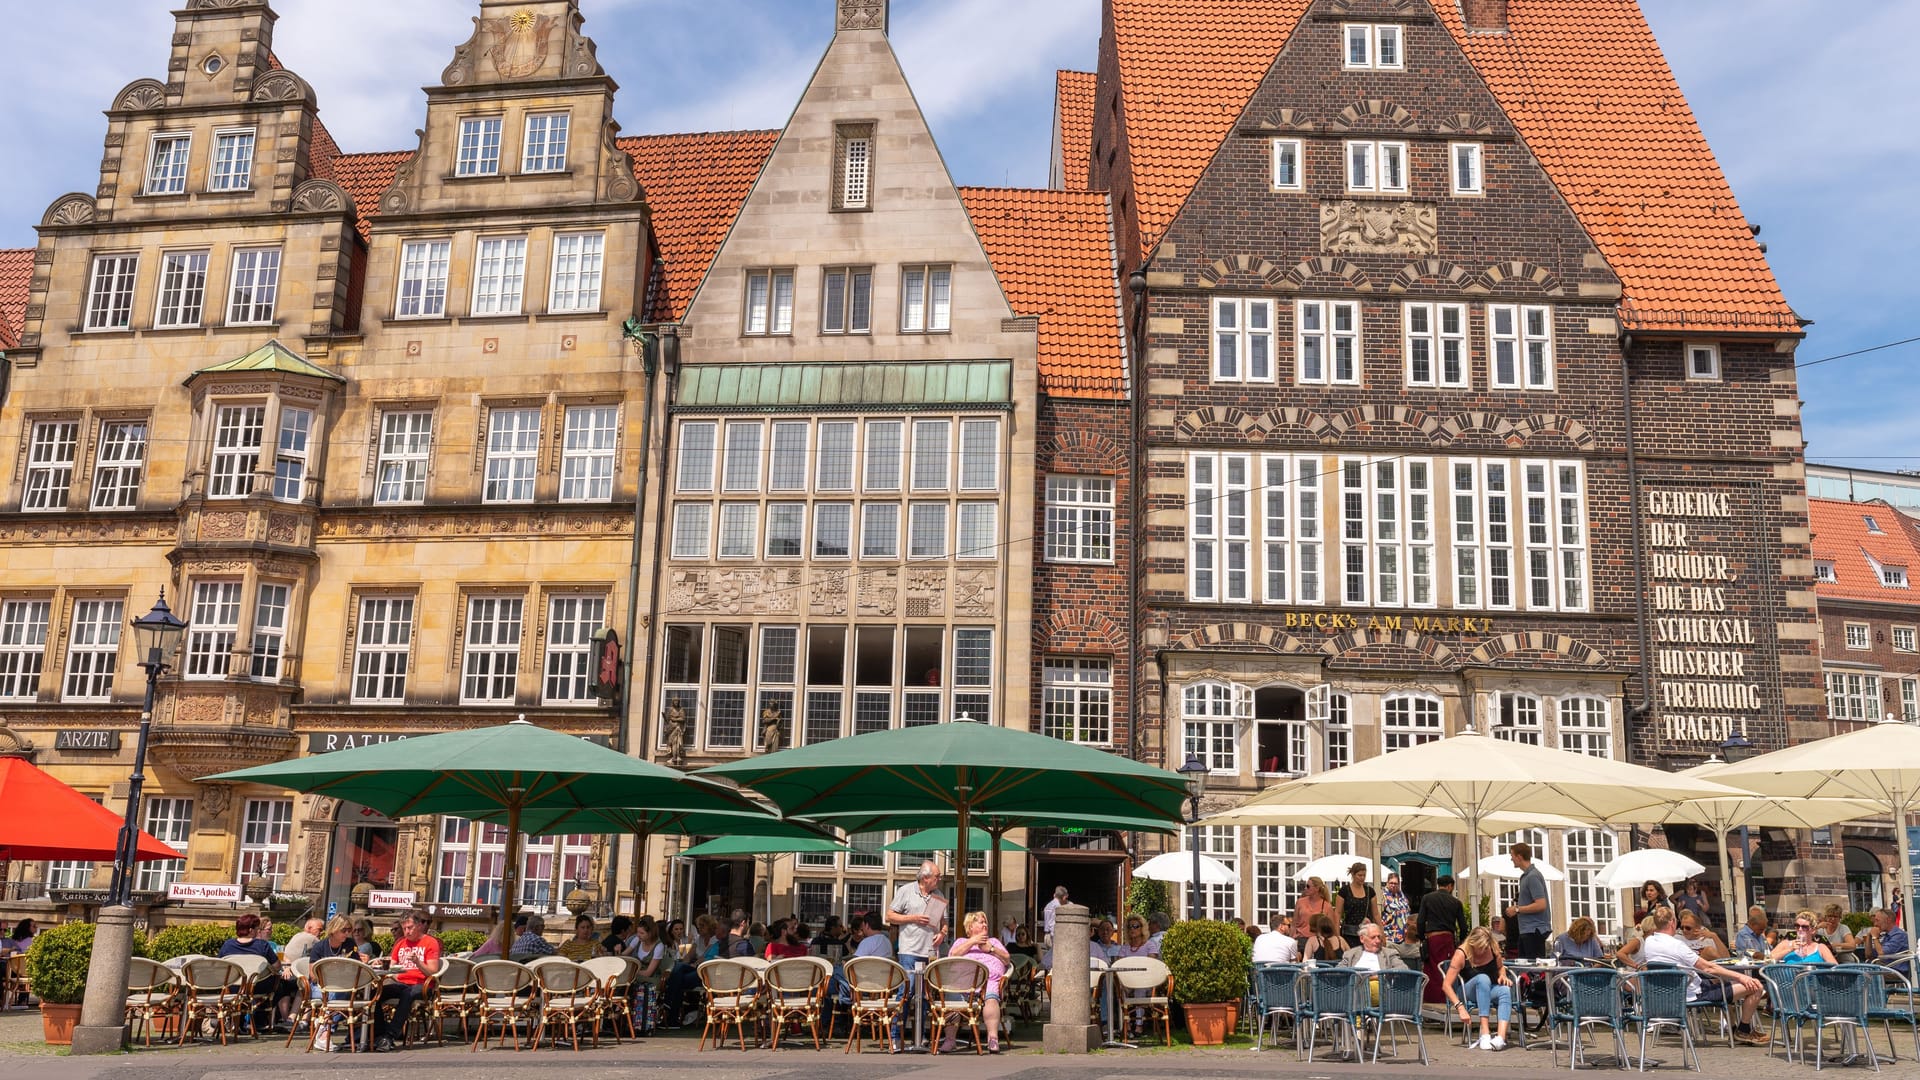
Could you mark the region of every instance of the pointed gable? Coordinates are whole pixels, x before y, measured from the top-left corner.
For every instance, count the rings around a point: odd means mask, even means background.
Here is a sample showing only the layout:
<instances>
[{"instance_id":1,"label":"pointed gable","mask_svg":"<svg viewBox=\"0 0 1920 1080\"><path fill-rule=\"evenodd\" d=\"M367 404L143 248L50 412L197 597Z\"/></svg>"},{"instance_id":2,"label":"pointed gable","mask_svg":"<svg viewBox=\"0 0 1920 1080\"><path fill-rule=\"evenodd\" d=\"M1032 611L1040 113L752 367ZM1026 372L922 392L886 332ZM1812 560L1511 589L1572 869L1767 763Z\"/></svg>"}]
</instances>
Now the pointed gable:
<instances>
[{"instance_id":1,"label":"pointed gable","mask_svg":"<svg viewBox=\"0 0 1920 1080\"><path fill-rule=\"evenodd\" d=\"M1833 566L1834 581L1815 580L1815 592L1821 598L1889 603L1920 604L1920 594L1912 579L1920 570L1920 529L1896 508L1882 500L1860 502L1815 498L1809 500L1813 559ZM1889 567L1905 571L1907 586L1886 585L1880 569Z\"/></svg>"},{"instance_id":2,"label":"pointed gable","mask_svg":"<svg viewBox=\"0 0 1920 1080\"><path fill-rule=\"evenodd\" d=\"M689 303L765 163L780 133L776 131L734 131L728 132L658 135L620 139L619 146L633 158L635 173L648 201L652 229L660 260L649 299L647 319L672 322L684 315Z\"/></svg>"}]
</instances>

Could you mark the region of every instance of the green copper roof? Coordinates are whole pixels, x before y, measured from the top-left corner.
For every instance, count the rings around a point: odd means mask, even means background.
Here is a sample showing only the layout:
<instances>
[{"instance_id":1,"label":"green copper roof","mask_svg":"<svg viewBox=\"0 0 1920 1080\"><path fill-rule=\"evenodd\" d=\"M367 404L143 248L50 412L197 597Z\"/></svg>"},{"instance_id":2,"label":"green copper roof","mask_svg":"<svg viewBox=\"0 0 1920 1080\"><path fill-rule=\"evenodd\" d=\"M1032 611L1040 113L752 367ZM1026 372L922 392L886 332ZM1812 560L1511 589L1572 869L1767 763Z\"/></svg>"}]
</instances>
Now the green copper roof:
<instances>
[{"instance_id":1,"label":"green copper roof","mask_svg":"<svg viewBox=\"0 0 1920 1080\"><path fill-rule=\"evenodd\" d=\"M994 405L1011 403L1011 361L972 361L912 363L730 364L690 365L681 369L677 406L691 409L802 408L866 406L909 407L944 405Z\"/></svg>"},{"instance_id":2,"label":"green copper roof","mask_svg":"<svg viewBox=\"0 0 1920 1080\"><path fill-rule=\"evenodd\" d=\"M327 379L339 382L345 381L340 375L320 367L295 354L276 340L270 340L267 344L244 356L226 361L198 370L195 375L241 372L273 372Z\"/></svg>"}]
</instances>

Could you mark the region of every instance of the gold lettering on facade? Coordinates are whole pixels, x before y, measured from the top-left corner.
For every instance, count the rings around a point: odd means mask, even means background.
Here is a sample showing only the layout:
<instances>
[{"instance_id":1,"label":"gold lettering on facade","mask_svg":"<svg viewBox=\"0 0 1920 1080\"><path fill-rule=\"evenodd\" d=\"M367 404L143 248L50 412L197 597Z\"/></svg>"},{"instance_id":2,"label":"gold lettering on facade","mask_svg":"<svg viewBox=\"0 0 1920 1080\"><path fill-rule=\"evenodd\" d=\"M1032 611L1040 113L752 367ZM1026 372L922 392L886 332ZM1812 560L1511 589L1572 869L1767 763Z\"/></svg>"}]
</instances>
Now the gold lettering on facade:
<instances>
[{"instance_id":1,"label":"gold lettering on facade","mask_svg":"<svg viewBox=\"0 0 1920 1080\"><path fill-rule=\"evenodd\" d=\"M1695 550L1705 539L1687 522L1672 519L1732 519L1736 513L1732 497L1724 492L1653 489L1646 492L1647 542L1650 549L1650 604L1661 615L1653 620L1657 643L1668 647L1655 650L1656 688L1664 737L1669 742L1722 742L1747 722L1740 714L1759 715L1766 705L1760 686L1748 680L1748 651L1757 645L1752 619L1731 615L1727 585L1739 578L1728 556Z\"/></svg>"}]
</instances>

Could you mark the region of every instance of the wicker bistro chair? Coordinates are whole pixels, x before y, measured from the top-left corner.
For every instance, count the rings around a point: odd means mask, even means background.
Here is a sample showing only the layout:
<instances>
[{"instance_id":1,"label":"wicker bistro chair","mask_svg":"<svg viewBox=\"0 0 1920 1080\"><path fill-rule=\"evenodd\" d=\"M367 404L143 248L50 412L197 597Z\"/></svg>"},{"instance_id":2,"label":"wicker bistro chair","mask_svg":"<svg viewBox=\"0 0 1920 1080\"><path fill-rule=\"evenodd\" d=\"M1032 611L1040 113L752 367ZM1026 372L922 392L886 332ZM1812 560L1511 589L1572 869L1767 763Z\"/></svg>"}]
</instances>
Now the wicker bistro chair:
<instances>
[{"instance_id":1,"label":"wicker bistro chair","mask_svg":"<svg viewBox=\"0 0 1920 1080\"><path fill-rule=\"evenodd\" d=\"M1364 973L1351 968L1323 966L1302 970L1297 979L1296 995L1300 1002L1298 1018L1306 1021L1306 1061L1312 1062L1320 1026L1330 1025L1352 1037L1358 1057L1358 1023L1363 1009L1368 1008L1368 981Z\"/></svg>"},{"instance_id":2,"label":"wicker bistro chair","mask_svg":"<svg viewBox=\"0 0 1920 1080\"><path fill-rule=\"evenodd\" d=\"M222 1046L226 1045L230 1029L237 1026L252 1005L250 981L241 965L225 959L200 957L183 964L180 969L183 996L180 1041L183 1045L196 1025L206 1025L218 1033Z\"/></svg>"},{"instance_id":3,"label":"wicker bistro chair","mask_svg":"<svg viewBox=\"0 0 1920 1080\"><path fill-rule=\"evenodd\" d=\"M178 1023L181 1004L181 985L175 972L150 959L135 957L130 959L125 1016L130 1036L136 1031L140 1032L145 1046L150 1047L155 1023L169 1018Z\"/></svg>"},{"instance_id":4,"label":"wicker bistro chair","mask_svg":"<svg viewBox=\"0 0 1920 1080\"><path fill-rule=\"evenodd\" d=\"M1024 1021L1031 1022L1037 1019L1040 993L1040 970L1036 958L1023 954L1016 954L1011 957L1008 973L1003 982L1003 1007L1010 1022L1016 1011Z\"/></svg>"},{"instance_id":5,"label":"wicker bistro chair","mask_svg":"<svg viewBox=\"0 0 1920 1080\"><path fill-rule=\"evenodd\" d=\"M1171 1047L1171 998L1173 978L1166 964L1151 956L1134 956L1113 961L1108 970L1117 983L1117 1011L1128 1016L1135 1010L1144 1010L1146 1025L1156 1021L1162 1023L1164 1044ZM1123 1017L1116 1017L1117 1024Z\"/></svg>"},{"instance_id":6,"label":"wicker bistro chair","mask_svg":"<svg viewBox=\"0 0 1920 1080\"><path fill-rule=\"evenodd\" d=\"M1296 980L1303 969L1300 964L1263 963L1254 965L1252 976L1256 1003L1254 1051L1264 1050L1264 1039L1267 1031L1277 1029L1280 1020L1284 1019L1292 1030L1297 1051L1299 1045L1298 1002Z\"/></svg>"},{"instance_id":7,"label":"wicker bistro chair","mask_svg":"<svg viewBox=\"0 0 1920 1080\"><path fill-rule=\"evenodd\" d=\"M620 1023L624 1021L628 1029L628 1038L636 1038L632 1007L633 977L639 968L631 958L623 956L601 956L582 961L581 966L593 975L598 985L599 1000L595 1018L595 1043L597 1047L598 1033L602 1025L606 1027L614 1044L618 1045Z\"/></svg>"},{"instance_id":8,"label":"wicker bistro chair","mask_svg":"<svg viewBox=\"0 0 1920 1080\"><path fill-rule=\"evenodd\" d=\"M433 1027L432 1033L437 1043L444 1043L446 1021L452 1017L459 1020L463 1042L469 1037L469 1022L481 1013L482 995L473 975L475 962L463 957L443 958L441 970L436 977L436 989L430 1000L422 1001Z\"/></svg>"},{"instance_id":9,"label":"wicker bistro chair","mask_svg":"<svg viewBox=\"0 0 1920 1080\"><path fill-rule=\"evenodd\" d=\"M1795 980L1796 985L1806 984L1808 1001L1812 1012L1809 1022L1815 1026L1816 1070L1824 1068L1824 1032L1829 1028L1857 1030L1875 1070L1879 1070L1877 1052L1871 1039L1869 1013L1871 997L1870 984L1876 981L1874 976L1855 965L1804 971Z\"/></svg>"},{"instance_id":10,"label":"wicker bistro chair","mask_svg":"<svg viewBox=\"0 0 1920 1080\"><path fill-rule=\"evenodd\" d=\"M810 1029L816 1050L820 1048L820 1020L826 1001L827 988L831 973L830 965L824 970L811 957L782 959L771 964L764 974L766 1013L771 1029L771 1045L777 1050L782 1031L789 1024L804 1025Z\"/></svg>"},{"instance_id":11,"label":"wicker bistro chair","mask_svg":"<svg viewBox=\"0 0 1920 1080\"><path fill-rule=\"evenodd\" d=\"M560 963L545 963L532 968L537 987L539 1034L550 1033L556 1048L562 1029L566 1032L575 1051L579 1050L580 1027L583 1022L593 1025L590 1031L593 1045L597 1047L597 1020L602 1001L603 985L593 972L580 964L563 959Z\"/></svg>"},{"instance_id":12,"label":"wicker bistro chair","mask_svg":"<svg viewBox=\"0 0 1920 1080\"><path fill-rule=\"evenodd\" d=\"M1583 1030L1590 1027L1603 1027L1613 1034L1617 1061L1624 1064L1627 1059L1625 1043L1625 1012L1619 973L1611 968L1577 968L1553 974L1547 985L1548 1000L1547 1023L1553 1065L1557 1066L1558 1034L1561 1027L1565 1027L1569 1038L1570 1068L1577 1069L1584 1058Z\"/></svg>"},{"instance_id":13,"label":"wicker bistro chair","mask_svg":"<svg viewBox=\"0 0 1920 1080\"><path fill-rule=\"evenodd\" d=\"M1375 977L1379 988L1377 1004L1371 1004L1362 1010L1362 1015L1371 1021L1373 1026L1373 1043L1372 1062L1378 1063L1382 1037L1391 1026L1396 1024L1410 1026L1416 1035L1423 1065L1430 1064L1424 1040L1422 999L1426 982L1425 971L1413 970L1380 971ZM1399 1056L1397 1036L1393 1042L1394 1058Z\"/></svg>"},{"instance_id":14,"label":"wicker bistro chair","mask_svg":"<svg viewBox=\"0 0 1920 1080\"><path fill-rule=\"evenodd\" d=\"M304 982L306 990L299 1000L296 1017L308 1025L307 1051L311 1051L314 1044L313 1034L340 1022L345 1024L350 1048L357 1049L369 1041L383 977L368 965L349 957L327 957L309 965ZM300 1028L297 1022L288 1036L288 1046Z\"/></svg>"},{"instance_id":15,"label":"wicker bistro chair","mask_svg":"<svg viewBox=\"0 0 1920 1080\"><path fill-rule=\"evenodd\" d=\"M1682 1039L1683 1061L1691 1061L1691 1068L1698 1072L1699 1065L1689 1017L1688 1001L1691 973L1677 968L1654 968L1628 975L1621 981L1635 989L1637 1004L1635 1010L1625 1015L1625 1022L1639 1025L1640 1035L1639 1071L1645 1072L1647 1062L1647 1044L1649 1032L1660 1029L1678 1030Z\"/></svg>"},{"instance_id":16,"label":"wicker bistro chair","mask_svg":"<svg viewBox=\"0 0 1920 1080\"><path fill-rule=\"evenodd\" d=\"M903 994L909 978L905 970L893 960L883 957L855 957L845 963L845 976L850 988L852 1029L845 1053L863 1050L862 1031L869 1031L893 1053L891 1031L903 1009Z\"/></svg>"},{"instance_id":17,"label":"wicker bistro chair","mask_svg":"<svg viewBox=\"0 0 1920 1080\"><path fill-rule=\"evenodd\" d=\"M986 967L978 962L964 957L944 957L927 964L923 977L926 988L930 1051L938 1055L947 1022L964 1023L971 1029L976 1054L983 1054L985 1044L980 1032L988 974Z\"/></svg>"},{"instance_id":18,"label":"wicker bistro chair","mask_svg":"<svg viewBox=\"0 0 1920 1080\"><path fill-rule=\"evenodd\" d=\"M761 991L761 977L757 968L741 959L722 959L703 962L697 971L706 994L705 1022L697 1049L704 1049L708 1034L714 1034L716 1049L723 1044L725 1030L730 1025L737 1030L741 1050L747 1049L745 1031L748 1025L756 1023L764 1003Z\"/></svg>"},{"instance_id":19,"label":"wicker bistro chair","mask_svg":"<svg viewBox=\"0 0 1920 1080\"><path fill-rule=\"evenodd\" d=\"M839 1004L834 998L834 980L837 973L834 961L823 956L809 955L805 959L820 970L822 982L821 989L821 1006L826 1024L826 1041L831 1042L834 1037Z\"/></svg>"},{"instance_id":20,"label":"wicker bistro chair","mask_svg":"<svg viewBox=\"0 0 1920 1080\"><path fill-rule=\"evenodd\" d=\"M1897 1046L1892 1024L1897 1021L1907 1024L1914 1033L1916 1059L1920 1059L1920 1023L1916 1023L1916 999L1913 982L1908 977L1882 963L1843 965L1849 969L1858 969L1868 976L1868 1021L1882 1023L1889 1039L1890 1061L1898 1061Z\"/></svg>"},{"instance_id":21,"label":"wicker bistro chair","mask_svg":"<svg viewBox=\"0 0 1920 1080\"><path fill-rule=\"evenodd\" d=\"M536 985L536 975L528 966L509 960L488 960L474 965L471 972L479 997L476 1013L478 1032L471 1048L476 1050L491 1043L488 1022L496 1022L501 1039L512 1034L516 1050L521 1046L516 1025L524 1021L528 1029L527 1046L536 1044L538 1033L535 1028L538 1017L537 1007L532 992Z\"/></svg>"},{"instance_id":22,"label":"wicker bistro chair","mask_svg":"<svg viewBox=\"0 0 1920 1080\"><path fill-rule=\"evenodd\" d=\"M263 991L276 966L264 958L253 954L241 954L225 958L240 968L246 976L246 988L250 1001L245 1011L246 1027L249 1032L257 1037L261 1034L259 1019L264 1012L267 1017L266 1027L270 1033L274 1018L272 1014L273 1002L265 997Z\"/></svg>"},{"instance_id":23,"label":"wicker bistro chair","mask_svg":"<svg viewBox=\"0 0 1920 1080\"><path fill-rule=\"evenodd\" d=\"M25 952L14 952L0 962L0 1011L18 1006L25 1008L32 989L27 974Z\"/></svg>"}]
</instances>

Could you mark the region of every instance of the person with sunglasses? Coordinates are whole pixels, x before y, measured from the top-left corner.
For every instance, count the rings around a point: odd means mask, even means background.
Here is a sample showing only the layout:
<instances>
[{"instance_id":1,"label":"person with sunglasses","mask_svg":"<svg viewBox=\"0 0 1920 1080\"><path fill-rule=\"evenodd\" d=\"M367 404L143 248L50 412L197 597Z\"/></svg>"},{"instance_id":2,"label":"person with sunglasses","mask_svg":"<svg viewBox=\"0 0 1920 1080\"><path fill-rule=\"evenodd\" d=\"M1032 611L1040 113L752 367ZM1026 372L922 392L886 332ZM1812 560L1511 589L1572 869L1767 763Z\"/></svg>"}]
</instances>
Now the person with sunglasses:
<instances>
[{"instance_id":1,"label":"person with sunglasses","mask_svg":"<svg viewBox=\"0 0 1920 1080\"><path fill-rule=\"evenodd\" d=\"M1815 933L1818 928L1815 915L1811 911L1803 910L1796 914L1793 925L1794 935L1791 940L1784 940L1774 947L1769 954L1772 962L1788 964L1833 964L1837 961L1825 942L1816 939Z\"/></svg>"},{"instance_id":2,"label":"person with sunglasses","mask_svg":"<svg viewBox=\"0 0 1920 1080\"><path fill-rule=\"evenodd\" d=\"M1150 938L1144 916L1131 914L1125 919L1123 940L1111 951L1112 960L1135 956L1146 956L1159 957L1159 943Z\"/></svg>"}]
</instances>

